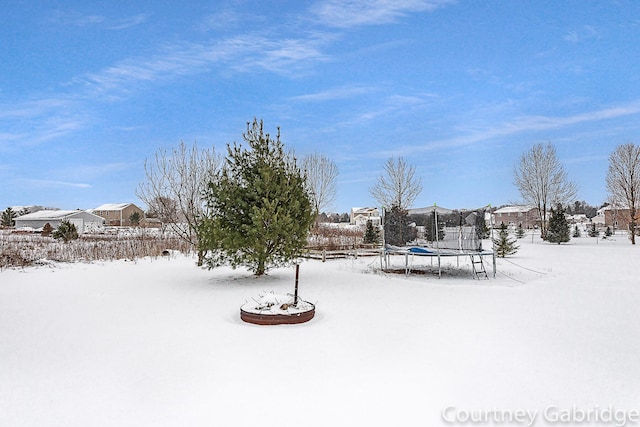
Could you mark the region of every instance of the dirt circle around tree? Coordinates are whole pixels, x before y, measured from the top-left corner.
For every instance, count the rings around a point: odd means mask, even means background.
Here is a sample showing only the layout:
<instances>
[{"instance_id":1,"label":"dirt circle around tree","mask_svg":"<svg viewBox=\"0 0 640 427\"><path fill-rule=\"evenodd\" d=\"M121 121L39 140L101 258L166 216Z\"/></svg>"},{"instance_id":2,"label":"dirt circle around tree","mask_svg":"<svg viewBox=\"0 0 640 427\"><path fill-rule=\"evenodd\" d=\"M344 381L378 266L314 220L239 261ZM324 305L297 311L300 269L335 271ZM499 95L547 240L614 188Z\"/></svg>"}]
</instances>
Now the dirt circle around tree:
<instances>
[{"instance_id":1,"label":"dirt circle around tree","mask_svg":"<svg viewBox=\"0 0 640 427\"><path fill-rule=\"evenodd\" d=\"M257 298L242 305L240 309L240 318L245 322L260 325L298 324L310 321L315 315L315 305L298 297L296 304L294 295L288 294L277 294L270 292L261 295Z\"/></svg>"}]
</instances>

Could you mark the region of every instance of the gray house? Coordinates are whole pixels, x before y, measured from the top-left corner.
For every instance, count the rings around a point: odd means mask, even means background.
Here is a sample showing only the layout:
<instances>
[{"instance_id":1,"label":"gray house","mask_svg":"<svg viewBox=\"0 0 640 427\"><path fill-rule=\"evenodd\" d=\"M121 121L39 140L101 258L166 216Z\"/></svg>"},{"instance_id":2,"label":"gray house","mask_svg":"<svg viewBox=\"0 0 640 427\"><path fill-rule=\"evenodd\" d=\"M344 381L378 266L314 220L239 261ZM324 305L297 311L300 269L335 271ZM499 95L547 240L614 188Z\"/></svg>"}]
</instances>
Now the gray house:
<instances>
[{"instance_id":1,"label":"gray house","mask_svg":"<svg viewBox=\"0 0 640 427\"><path fill-rule=\"evenodd\" d=\"M80 210L42 210L36 212L20 216L15 219L15 228L31 228L35 230L41 230L48 222L53 229L57 228L64 219L75 225L79 233L91 231L103 226L104 222L103 218L88 212Z\"/></svg>"}]
</instances>

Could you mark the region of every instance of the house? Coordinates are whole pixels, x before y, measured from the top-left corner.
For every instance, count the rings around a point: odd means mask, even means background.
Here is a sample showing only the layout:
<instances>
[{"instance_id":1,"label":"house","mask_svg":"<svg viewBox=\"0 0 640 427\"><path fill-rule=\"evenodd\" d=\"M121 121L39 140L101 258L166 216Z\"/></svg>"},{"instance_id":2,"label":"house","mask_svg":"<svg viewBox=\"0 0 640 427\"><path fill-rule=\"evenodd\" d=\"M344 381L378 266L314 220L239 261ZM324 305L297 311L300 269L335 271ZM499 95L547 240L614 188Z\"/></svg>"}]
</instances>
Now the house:
<instances>
[{"instance_id":1,"label":"house","mask_svg":"<svg viewBox=\"0 0 640 427\"><path fill-rule=\"evenodd\" d=\"M378 208L364 207L355 207L351 209L350 216L350 224L355 225L362 226L366 226L367 222L371 221L373 226L381 226L381 217Z\"/></svg>"},{"instance_id":2,"label":"house","mask_svg":"<svg viewBox=\"0 0 640 427\"><path fill-rule=\"evenodd\" d=\"M144 219L144 211L132 203L123 203L119 204L104 204L95 208L90 210L90 212L103 218L108 226L132 226L130 218L136 212L139 216L139 220Z\"/></svg>"},{"instance_id":3,"label":"house","mask_svg":"<svg viewBox=\"0 0 640 427\"><path fill-rule=\"evenodd\" d=\"M628 230L631 216L630 215L630 209L625 207L617 207L613 205L608 205L608 206L601 208L597 211L597 217L604 217L604 226L614 229ZM640 223L640 210L639 208L636 217L637 223Z\"/></svg>"},{"instance_id":4,"label":"house","mask_svg":"<svg viewBox=\"0 0 640 427\"><path fill-rule=\"evenodd\" d=\"M36 230L40 230L48 223L54 229L58 227L65 220L75 225L78 232L83 233L93 231L102 227L104 223L104 219L87 211L77 210L41 210L21 216L15 218L15 225L16 229L23 228L30 228Z\"/></svg>"},{"instance_id":5,"label":"house","mask_svg":"<svg viewBox=\"0 0 640 427\"><path fill-rule=\"evenodd\" d=\"M592 218L591 219L591 223L596 225L596 227L604 227L605 225L605 217L604 213L599 210L597 214Z\"/></svg>"},{"instance_id":6,"label":"house","mask_svg":"<svg viewBox=\"0 0 640 427\"><path fill-rule=\"evenodd\" d=\"M586 224L590 222L588 217L584 214L575 214L571 215L566 215L566 218L569 224Z\"/></svg>"},{"instance_id":7,"label":"house","mask_svg":"<svg viewBox=\"0 0 640 427\"><path fill-rule=\"evenodd\" d=\"M512 225L516 227L522 225L523 228L528 229L539 227L540 223L539 215L539 211L537 207L526 205L515 205L511 206L506 206L496 210L493 214L494 216L494 224L498 226L502 223L506 225Z\"/></svg>"}]
</instances>

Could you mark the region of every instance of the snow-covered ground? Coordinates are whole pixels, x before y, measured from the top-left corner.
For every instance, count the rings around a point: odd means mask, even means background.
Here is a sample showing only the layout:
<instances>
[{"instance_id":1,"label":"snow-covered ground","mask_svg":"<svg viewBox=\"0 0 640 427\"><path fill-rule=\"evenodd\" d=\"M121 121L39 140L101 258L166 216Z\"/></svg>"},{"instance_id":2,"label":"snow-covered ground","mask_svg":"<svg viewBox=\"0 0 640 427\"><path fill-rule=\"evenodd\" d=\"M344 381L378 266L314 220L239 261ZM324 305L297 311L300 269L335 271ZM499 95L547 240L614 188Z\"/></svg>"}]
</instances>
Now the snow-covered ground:
<instances>
[{"instance_id":1,"label":"snow-covered ground","mask_svg":"<svg viewBox=\"0 0 640 427\"><path fill-rule=\"evenodd\" d=\"M300 270L300 295L317 306L315 319L303 325L259 326L241 322L238 307L264 291L293 292L294 268L276 270L259 279L242 270L220 269L211 271L195 268L193 260L182 257L86 264L65 264L0 272L0 426L438 426L458 417L457 423L470 413L514 415L519 410L537 411L534 423L477 423L473 425L553 425L553 411L572 410L594 413L610 408L628 417L626 425L635 425L632 411L640 409L640 247L633 247L624 235L608 241L582 237L563 245L550 245L529 237L519 241L520 252L504 260L498 258L498 276L487 281L473 280L468 261L436 278L433 274L410 276L380 274L378 258L302 262ZM429 266L429 258L415 261Z\"/></svg>"}]
</instances>

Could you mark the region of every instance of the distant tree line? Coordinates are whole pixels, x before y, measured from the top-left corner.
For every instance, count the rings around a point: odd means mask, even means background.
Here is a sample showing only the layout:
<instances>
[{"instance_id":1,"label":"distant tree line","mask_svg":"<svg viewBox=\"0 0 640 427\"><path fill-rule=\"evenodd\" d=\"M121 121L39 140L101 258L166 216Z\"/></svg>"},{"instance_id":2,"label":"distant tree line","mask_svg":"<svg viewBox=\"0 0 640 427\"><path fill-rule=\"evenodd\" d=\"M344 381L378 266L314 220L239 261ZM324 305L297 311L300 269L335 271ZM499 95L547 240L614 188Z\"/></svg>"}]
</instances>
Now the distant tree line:
<instances>
[{"instance_id":1,"label":"distant tree line","mask_svg":"<svg viewBox=\"0 0 640 427\"><path fill-rule=\"evenodd\" d=\"M538 208L542 239L547 240L550 226L558 227L557 217L553 222L547 218L548 212L557 214L561 211L570 214L584 214L590 218L595 217L597 209L583 202L576 201L577 189L576 185L570 181L566 172L557 157L555 147L549 144L537 144L521 155L520 161L514 168L514 183L521 195L523 202ZM632 244L635 244L635 236L640 233L638 217L640 216L640 146L632 143L617 145L609 157L609 165L606 178L606 184L608 195L608 203L626 210L627 214L629 236ZM552 240L556 242L567 238L563 230L559 238L557 230L554 230Z\"/></svg>"}]
</instances>

